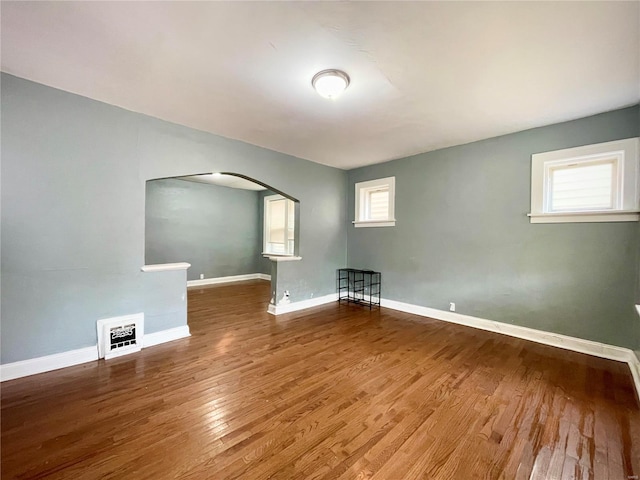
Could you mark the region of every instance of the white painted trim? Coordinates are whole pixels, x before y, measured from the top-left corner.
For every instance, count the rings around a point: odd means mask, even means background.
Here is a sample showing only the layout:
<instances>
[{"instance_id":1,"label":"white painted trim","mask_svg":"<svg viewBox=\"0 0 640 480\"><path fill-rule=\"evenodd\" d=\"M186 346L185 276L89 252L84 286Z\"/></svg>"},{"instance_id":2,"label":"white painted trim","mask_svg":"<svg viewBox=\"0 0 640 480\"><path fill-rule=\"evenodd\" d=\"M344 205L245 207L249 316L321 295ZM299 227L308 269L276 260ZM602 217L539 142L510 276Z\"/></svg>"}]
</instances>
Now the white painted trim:
<instances>
[{"instance_id":1,"label":"white painted trim","mask_svg":"<svg viewBox=\"0 0 640 480\"><path fill-rule=\"evenodd\" d=\"M288 256L280 255L264 254L264 257L269 259L269 260L277 262L292 261L298 261L302 260L302 257L298 256Z\"/></svg>"},{"instance_id":2,"label":"white painted trim","mask_svg":"<svg viewBox=\"0 0 640 480\"><path fill-rule=\"evenodd\" d=\"M631 358L628 362L634 382L636 389L636 395L640 401L640 361L636 355L632 353L633 358Z\"/></svg>"},{"instance_id":3,"label":"white painted trim","mask_svg":"<svg viewBox=\"0 0 640 480\"><path fill-rule=\"evenodd\" d=\"M259 273L253 273L251 274L247 274L231 276L222 277L208 278L196 280L191 280L187 281L187 287L209 285L242 281L256 279L269 280L271 279L270 275L267 275Z\"/></svg>"},{"instance_id":4,"label":"white painted trim","mask_svg":"<svg viewBox=\"0 0 640 480\"><path fill-rule=\"evenodd\" d=\"M89 362L99 360L98 345L92 346L51 355L0 365L0 381L4 382L10 380L55 370ZM191 336L188 325L181 326L169 329L144 335L142 348L145 348Z\"/></svg>"},{"instance_id":5,"label":"white painted trim","mask_svg":"<svg viewBox=\"0 0 640 480\"><path fill-rule=\"evenodd\" d=\"M369 227L382 227L395 226L396 222L394 218L393 220L383 221L353 221L354 227L358 228Z\"/></svg>"},{"instance_id":6,"label":"white painted trim","mask_svg":"<svg viewBox=\"0 0 640 480\"><path fill-rule=\"evenodd\" d=\"M146 272L157 272L162 271L181 270L185 270L189 268L191 264L184 262L177 263L158 264L150 265L145 265L141 267L141 271Z\"/></svg>"},{"instance_id":7,"label":"white painted trim","mask_svg":"<svg viewBox=\"0 0 640 480\"><path fill-rule=\"evenodd\" d=\"M637 395L640 400L640 363L635 354L631 349L539 330L475 317L454 312L446 311L385 299L381 299L381 306L404 312L471 327L502 334L551 346L608 359L627 363L631 371Z\"/></svg>"},{"instance_id":8,"label":"white painted trim","mask_svg":"<svg viewBox=\"0 0 640 480\"><path fill-rule=\"evenodd\" d=\"M337 301L338 297L336 293L318 297L282 305L277 305L269 304L267 312L273 315L278 315L288 313L305 309L329 303Z\"/></svg>"},{"instance_id":9,"label":"white painted trim","mask_svg":"<svg viewBox=\"0 0 640 480\"><path fill-rule=\"evenodd\" d=\"M98 352L97 345L92 346L51 355L0 365L0 379L2 382L18 378L59 369L97 360L98 360Z\"/></svg>"},{"instance_id":10,"label":"white painted trim","mask_svg":"<svg viewBox=\"0 0 640 480\"><path fill-rule=\"evenodd\" d=\"M506 335L555 347L616 361L620 361L628 364L633 378L636 394L640 401L640 361L636 355L631 349L564 335L485 319L448 311L444 311L427 307L390 300L382 298L380 306L421 316ZM338 299L337 293L325 296L278 306L270 304L268 308L268 314L277 315L297 311L332 302ZM640 305L636 305L637 309L640 315Z\"/></svg>"},{"instance_id":11,"label":"white painted trim","mask_svg":"<svg viewBox=\"0 0 640 480\"><path fill-rule=\"evenodd\" d=\"M623 222L636 221L640 220L640 213L636 212L614 211L609 212L603 212L595 213L591 212L555 213L536 214L530 213L526 215L530 218L530 223L583 223L606 222Z\"/></svg>"},{"instance_id":12,"label":"white painted trim","mask_svg":"<svg viewBox=\"0 0 640 480\"><path fill-rule=\"evenodd\" d=\"M640 183L638 179L640 175L640 139L635 137L615 141L583 146L548 152L532 154L531 159L531 200L529 217L531 223L596 222L607 222L638 221L640 217L637 212L640 206L638 202L640 198ZM573 163L582 161L587 162L604 155L611 155L616 156L617 160L616 196L613 211L571 212L549 212L547 203L548 173L548 166L553 165Z\"/></svg>"},{"instance_id":13,"label":"white painted trim","mask_svg":"<svg viewBox=\"0 0 640 480\"><path fill-rule=\"evenodd\" d=\"M168 329L157 332L146 334L143 339L143 348L147 348L153 346L191 336L188 324L182 326Z\"/></svg>"}]
</instances>

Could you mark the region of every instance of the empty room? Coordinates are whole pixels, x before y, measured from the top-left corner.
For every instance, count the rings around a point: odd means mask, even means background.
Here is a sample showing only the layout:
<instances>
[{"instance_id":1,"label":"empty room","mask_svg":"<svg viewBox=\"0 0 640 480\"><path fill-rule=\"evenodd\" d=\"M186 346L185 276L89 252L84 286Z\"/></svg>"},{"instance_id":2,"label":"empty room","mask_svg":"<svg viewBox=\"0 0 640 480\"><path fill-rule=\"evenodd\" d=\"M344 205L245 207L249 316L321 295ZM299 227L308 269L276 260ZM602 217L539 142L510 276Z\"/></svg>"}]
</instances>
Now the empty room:
<instances>
[{"instance_id":1,"label":"empty room","mask_svg":"<svg viewBox=\"0 0 640 480\"><path fill-rule=\"evenodd\" d=\"M640 468L640 2L230 2L1 1L0 323L1 479L531 479L638 479Z\"/></svg>"}]
</instances>

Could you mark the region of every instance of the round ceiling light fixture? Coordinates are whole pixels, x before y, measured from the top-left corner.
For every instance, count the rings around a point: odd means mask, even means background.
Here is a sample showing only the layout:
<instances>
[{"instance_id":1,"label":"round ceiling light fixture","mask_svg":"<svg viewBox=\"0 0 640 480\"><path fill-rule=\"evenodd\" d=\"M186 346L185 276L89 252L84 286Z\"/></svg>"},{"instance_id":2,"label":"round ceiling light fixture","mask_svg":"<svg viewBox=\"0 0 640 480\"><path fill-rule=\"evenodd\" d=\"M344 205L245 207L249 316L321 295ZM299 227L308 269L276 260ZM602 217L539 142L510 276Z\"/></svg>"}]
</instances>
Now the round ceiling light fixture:
<instances>
[{"instance_id":1,"label":"round ceiling light fixture","mask_svg":"<svg viewBox=\"0 0 640 480\"><path fill-rule=\"evenodd\" d=\"M350 78L345 72L333 69L329 69L316 73L312 79L312 85L317 92L323 97L332 99L336 97L348 87L350 83Z\"/></svg>"}]
</instances>

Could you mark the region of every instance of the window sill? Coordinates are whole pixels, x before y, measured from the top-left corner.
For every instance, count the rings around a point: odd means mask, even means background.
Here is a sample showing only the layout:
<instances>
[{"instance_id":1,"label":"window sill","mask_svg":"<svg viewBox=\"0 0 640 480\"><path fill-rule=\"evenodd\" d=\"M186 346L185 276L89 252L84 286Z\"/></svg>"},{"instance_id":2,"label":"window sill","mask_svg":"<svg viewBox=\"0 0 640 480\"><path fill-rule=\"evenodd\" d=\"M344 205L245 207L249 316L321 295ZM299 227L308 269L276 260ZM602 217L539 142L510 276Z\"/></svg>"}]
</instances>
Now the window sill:
<instances>
[{"instance_id":1,"label":"window sill","mask_svg":"<svg viewBox=\"0 0 640 480\"><path fill-rule=\"evenodd\" d=\"M547 213L531 213L527 214L530 219L530 223L585 223L608 222L628 222L640 220L640 211L634 210L628 211L614 211L592 212L569 212Z\"/></svg>"},{"instance_id":2,"label":"window sill","mask_svg":"<svg viewBox=\"0 0 640 480\"><path fill-rule=\"evenodd\" d=\"M353 221L354 227L358 228L367 227L384 227L395 226L396 221L394 218L393 220L383 221Z\"/></svg>"},{"instance_id":3,"label":"window sill","mask_svg":"<svg viewBox=\"0 0 640 480\"><path fill-rule=\"evenodd\" d=\"M141 272L155 272L164 271L181 270L185 270L189 268L191 264L184 262L178 263L157 264L151 265L145 265L141 267Z\"/></svg>"},{"instance_id":4,"label":"window sill","mask_svg":"<svg viewBox=\"0 0 640 480\"><path fill-rule=\"evenodd\" d=\"M263 252L262 255L266 258L272 261L280 262L285 261L297 261L302 260L302 257L298 256L291 255L277 254L272 254Z\"/></svg>"}]
</instances>

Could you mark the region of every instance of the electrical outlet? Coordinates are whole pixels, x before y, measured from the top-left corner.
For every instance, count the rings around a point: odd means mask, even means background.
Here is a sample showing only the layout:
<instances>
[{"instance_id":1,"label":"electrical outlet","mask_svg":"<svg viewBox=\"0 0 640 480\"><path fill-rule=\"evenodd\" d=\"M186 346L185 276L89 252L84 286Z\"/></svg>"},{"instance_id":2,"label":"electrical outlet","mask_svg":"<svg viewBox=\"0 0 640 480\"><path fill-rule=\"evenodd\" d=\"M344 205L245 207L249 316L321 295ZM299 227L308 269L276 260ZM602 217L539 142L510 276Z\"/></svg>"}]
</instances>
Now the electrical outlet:
<instances>
[{"instance_id":1,"label":"electrical outlet","mask_svg":"<svg viewBox=\"0 0 640 480\"><path fill-rule=\"evenodd\" d=\"M283 292L283 296L277 304L278 305L283 305L291 303L290 302L289 293L290 292L286 290Z\"/></svg>"},{"instance_id":2,"label":"electrical outlet","mask_svg":"<svg viewBox=\"0 0 640 480\"><path fill-rule=\"evenodd\" d=\"M451 311L455 312L456 308L456 306L454 302L450 302L450 311Z\"/></svg>"},{"instance_id":3,"label":"electrical outlet","mask_svg":"<svg viewBox=\"0 0 640 480\"><path fill-rule=\"evenodd\" d=\"M204 275L202 272L200 275L200 279L204 279Z\"/></svg>"}]
</instances>

